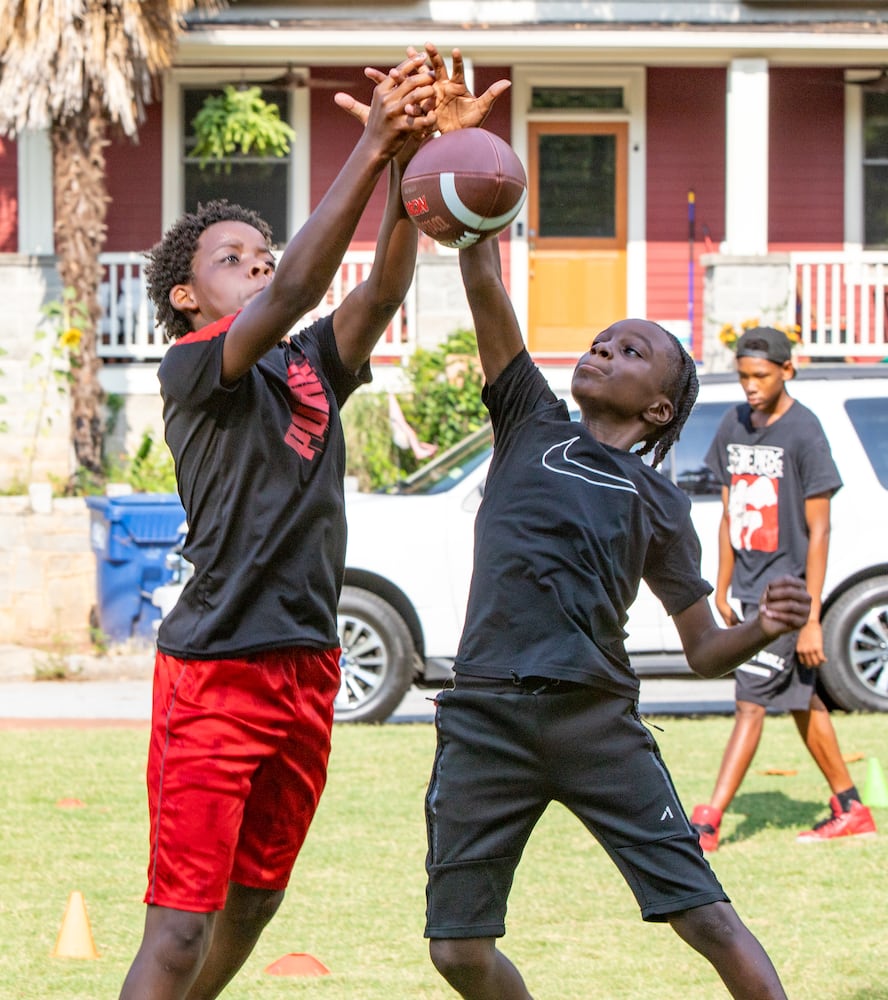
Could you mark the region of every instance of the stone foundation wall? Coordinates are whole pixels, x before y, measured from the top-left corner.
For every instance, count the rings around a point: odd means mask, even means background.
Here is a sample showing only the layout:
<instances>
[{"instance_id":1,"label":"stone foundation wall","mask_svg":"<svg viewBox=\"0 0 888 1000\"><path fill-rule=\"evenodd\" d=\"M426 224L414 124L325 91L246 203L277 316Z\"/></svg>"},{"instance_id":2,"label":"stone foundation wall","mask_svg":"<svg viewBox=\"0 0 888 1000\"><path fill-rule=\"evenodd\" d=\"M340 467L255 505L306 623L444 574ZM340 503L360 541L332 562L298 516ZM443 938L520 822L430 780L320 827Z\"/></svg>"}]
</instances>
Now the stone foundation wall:
<instances>
[{"instance_id":1,"label":"stone foundation wall","mask_svg":"<svg viewBox=\"0 0 888 1000\"><path fill-rule=\"evenodd\" d=\"M44 647L80 647L89 641L90 610L96 603L96 560L91 548L89 535L90 515L83 498L50 499L37 495L33 500L26 496L0 497L0 560L5 568L0 578L0 644L17 644Z\"/></svg>"}]
</instances>

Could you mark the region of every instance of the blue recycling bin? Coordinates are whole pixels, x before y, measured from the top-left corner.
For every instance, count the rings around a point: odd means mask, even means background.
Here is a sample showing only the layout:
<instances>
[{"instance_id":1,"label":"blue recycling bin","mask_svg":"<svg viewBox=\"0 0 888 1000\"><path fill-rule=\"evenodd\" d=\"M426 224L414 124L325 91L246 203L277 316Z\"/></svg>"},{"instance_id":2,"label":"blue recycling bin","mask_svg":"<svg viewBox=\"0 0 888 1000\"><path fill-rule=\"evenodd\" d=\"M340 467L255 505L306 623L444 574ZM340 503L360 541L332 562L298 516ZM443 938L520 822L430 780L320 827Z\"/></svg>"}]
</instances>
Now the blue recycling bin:
<instances>
[{"instance_id":1,"label":"blue recycling bin","mask_svg":"<svg viewBox=\"0 0 888 1000\"><path fill-rule=\"evenodd\" d=\"M100 629L110 642L123 642L132 639L154 642L154 621L160 616L160 609L150 602L153 589L171 580L172 570L166 564L166 556L180 539L185 513L177 494L132 494L117 497L93 496L85 498L90 514L90 542L96 558L97 616Z\"/></svg>"}]
</instances>

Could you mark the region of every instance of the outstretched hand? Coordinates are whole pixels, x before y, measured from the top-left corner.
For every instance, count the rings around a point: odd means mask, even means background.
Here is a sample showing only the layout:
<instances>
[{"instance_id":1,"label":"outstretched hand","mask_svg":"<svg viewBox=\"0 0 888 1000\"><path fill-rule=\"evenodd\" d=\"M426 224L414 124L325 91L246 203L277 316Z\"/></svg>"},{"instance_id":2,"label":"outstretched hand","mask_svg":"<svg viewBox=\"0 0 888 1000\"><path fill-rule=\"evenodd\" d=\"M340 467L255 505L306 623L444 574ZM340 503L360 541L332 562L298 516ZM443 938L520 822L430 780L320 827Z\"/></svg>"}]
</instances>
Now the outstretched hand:
<instances>
[{"instance_id":1,"label":"outstretched hand","mask_svg":"<svg viewBox=\"0 0 888 1000\"><path fill-rule=\"evenodd\" d=\"M480 126L484 122L497 98L511 86L511 82L505 79L494 82L481 96L475 97L466 86L463 60L459 49L452 49L452 74L448 74L445 62L434 44L426 43L425 50L431 63L432 72L434 76L435 108L438 129L443 133L461 128ZM415 50L408 48L408 55L413 54Z\"/></svg>"},{"instance_id":2,"label":"outstretched hand","mask_svg":"<svg viewBox=\"0 0 888 1000\"><path fill-rule=\"evenodd\" d=\"M401 144L412 137L418 142L437 129L435 110L435 90L432 77L427 68L425 56L413 52L402 63L385 73L371 67L366 67L363 74L375 84L371 105L365 104L346 92L338 92L333 96L336 105L355 117L368 130L374 127L394 129Z\"/></svg>"},{"instance_id":3,"label":"outstretched hand","mask_svg":"<svg viewBox=\"0 0 888 1000\"><path fill-rule=\"evenodd\" d=\"M764 591L759 603L759 625L767 637L775 637L783 633L803 628L808 622L811 604L811 598L802 579L791 576L780 576L769 582Z\"/></svg>"}]
</instances>

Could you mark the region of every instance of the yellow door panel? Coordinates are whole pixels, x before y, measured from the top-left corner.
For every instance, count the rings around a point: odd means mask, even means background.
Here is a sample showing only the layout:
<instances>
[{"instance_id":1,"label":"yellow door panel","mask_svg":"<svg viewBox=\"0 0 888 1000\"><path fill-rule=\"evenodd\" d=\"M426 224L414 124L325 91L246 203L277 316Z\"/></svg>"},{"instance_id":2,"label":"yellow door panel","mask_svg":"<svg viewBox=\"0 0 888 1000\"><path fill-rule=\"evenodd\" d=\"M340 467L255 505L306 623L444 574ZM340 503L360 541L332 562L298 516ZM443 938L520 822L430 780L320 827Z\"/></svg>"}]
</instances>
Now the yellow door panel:
<instances>
[{"instance_id":1,"label":"yellow door panel","mask_svg":"<svg viewBox=\"0 0 888 1000\"><path fill-rule=\"evenodd\" d=\"M569 353L577 356L586 350L596 334L613 322L626 316L626 254L624 250L607 251L534 251L530 257L530 283L529 348L532 353Z\"/></svg>"}]
</instances>

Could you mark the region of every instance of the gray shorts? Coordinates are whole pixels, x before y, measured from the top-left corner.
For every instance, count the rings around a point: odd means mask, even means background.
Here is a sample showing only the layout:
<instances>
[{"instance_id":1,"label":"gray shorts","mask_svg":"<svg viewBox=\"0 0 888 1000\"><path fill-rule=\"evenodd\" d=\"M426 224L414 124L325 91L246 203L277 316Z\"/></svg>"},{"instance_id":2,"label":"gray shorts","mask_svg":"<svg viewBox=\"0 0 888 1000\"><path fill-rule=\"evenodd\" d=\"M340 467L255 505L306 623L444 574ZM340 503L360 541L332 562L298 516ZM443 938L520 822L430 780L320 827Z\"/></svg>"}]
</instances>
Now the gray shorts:
<instances>
[{"instance_id":1,"label":"gray shorts","mask_svg":"<svg viewBox=\"0 0 888 1000\"><path fill-rule=\"evenodd\" d=\"M644 920L665 921L672 913L728 899L700 850L697 834L690 825L653 737L641 722L635 701L577 685L534 692L541 685L531 682L517 689L507 681L462 686L459 677L455 687L438 695L436 718L438 746L426 800L428 842L426 938L500 937L505 934L505 913L514 873L532 830L551 801L559 801L578 817L613 860L634 893Z\"/></svg>"},{"instance_id":2,"label":"gray shorts","mask_svg":"<svg viewBox=\"0 0 888 1000\"><path fill-rule=\"evenodd\" d=\"M808 710L815 692L816 670L802 665L796 655L797 632L789 632L779 636L749 661L738 667L735 672L735 700L748 702L765 707L769 712L776 713ZM744 619L754 616L759 609L756 604L743 604Z\"/></svg>"}]
</instances>

